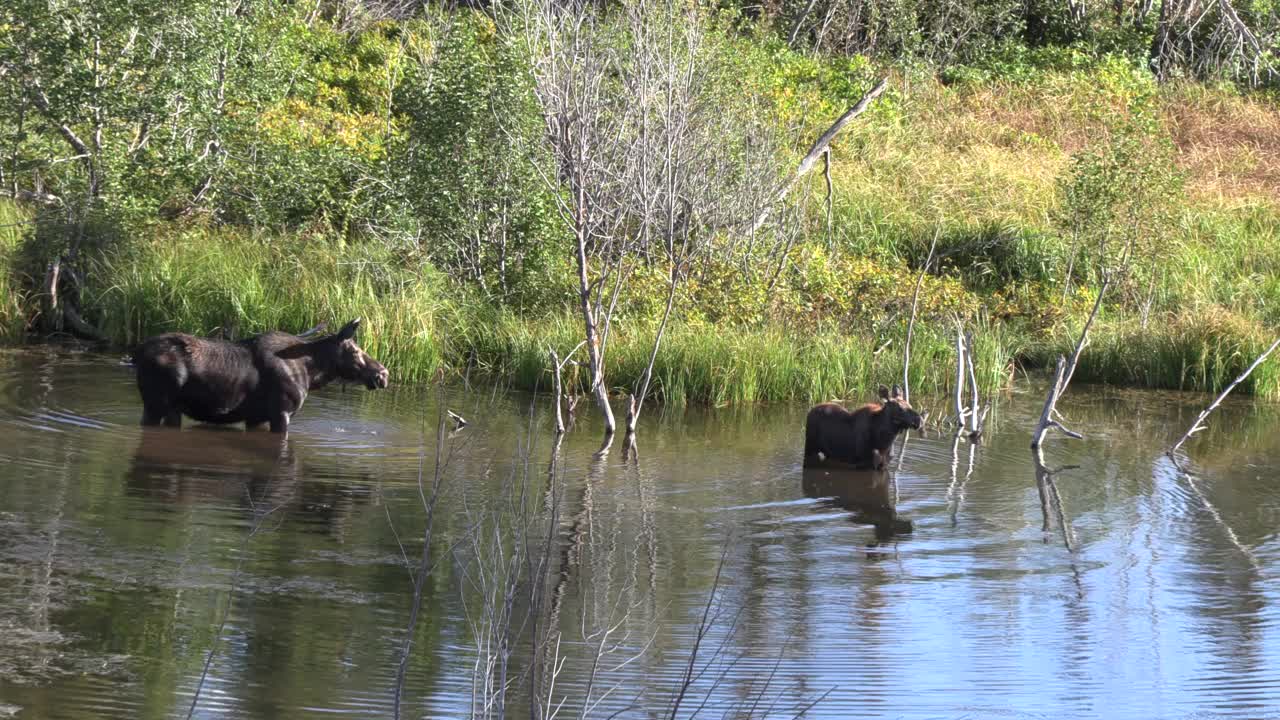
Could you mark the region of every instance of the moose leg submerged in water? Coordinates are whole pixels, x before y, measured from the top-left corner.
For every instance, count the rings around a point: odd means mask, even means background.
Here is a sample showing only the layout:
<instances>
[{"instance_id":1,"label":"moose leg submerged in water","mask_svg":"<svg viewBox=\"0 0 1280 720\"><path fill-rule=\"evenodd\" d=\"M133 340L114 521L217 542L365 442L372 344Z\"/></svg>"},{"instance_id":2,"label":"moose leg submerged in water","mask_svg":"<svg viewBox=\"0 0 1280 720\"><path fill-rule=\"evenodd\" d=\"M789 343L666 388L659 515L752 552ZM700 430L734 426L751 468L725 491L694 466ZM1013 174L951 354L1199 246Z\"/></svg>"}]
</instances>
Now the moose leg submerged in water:
<instances>
[{"instance_id":1,"label":"moose leg submerged in water","mask_svg":"<svg viewBox=\"0 0 1280 720\"><path fill-rule=\"evenodd\" d=\"M388 387L389 371L357 346L353 339L360 322L357 318L333 335L311 340L281 332L270 332L235 343L174 333L152 337L143 342L133 356L143 407L142 425L180 425L182 414L202 422L221 424L243 422L248 428L268 423L273 432L286 433L292 416L301 408L308 392L336 380L359 381L371 389Z\"/></svg>"},{"instance_id":2,"label":"moose leg submerged in water","mask_svg":"<svg viewBox=\"0 0 1280 720\"><path fill-rule=\"evenodd\" d=\"M907 429L920 429L924 421L901 396L901 390L896 386L891 392L882 385L879 390L881 403L869 403L851 412L835 402L819 404L810 410L806 419L806 435L803 466L807 468L842 466L860 468L883 468L889 462L893 442L899 433Z\"/></svg>"}]
</instances>

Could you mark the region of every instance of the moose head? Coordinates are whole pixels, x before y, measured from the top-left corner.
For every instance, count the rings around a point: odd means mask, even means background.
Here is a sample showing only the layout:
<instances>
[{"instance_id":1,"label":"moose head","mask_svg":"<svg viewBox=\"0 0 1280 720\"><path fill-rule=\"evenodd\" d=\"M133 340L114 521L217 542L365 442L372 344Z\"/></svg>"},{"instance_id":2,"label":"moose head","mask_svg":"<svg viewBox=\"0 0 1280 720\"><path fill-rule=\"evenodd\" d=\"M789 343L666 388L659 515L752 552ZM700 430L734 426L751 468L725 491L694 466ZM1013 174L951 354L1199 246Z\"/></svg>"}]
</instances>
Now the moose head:
<instances>
[{"instance_id":1,"label":"moose head","mask_svg":"<svg viewBox=\"0 0 1280 720\"><path fill-rule=\"evenodd\" d=\"M335 344L334 352L331 358L333 363L332 370L340 378L347 381L363 383L370 390L388 387L389 381L389 372L384 366L365 352L356 344L354 337L361 322L361 318L356 318L345 325L334 335L323 341Z\"/></svg>"},{"instance_id":2,"label":"moose head","mask_svg":"<svg viewBox=\"0 0 1280 720\"><path fill-rule=\"evenodd\" d=\"M887 414L894 430L917 429L923 429L923 419L921 415L912 409L906 399L902 397L900 386L895 385L891 391L882 384L879 388L879 396L883 413Z\"/></svg>"}]
</instances>

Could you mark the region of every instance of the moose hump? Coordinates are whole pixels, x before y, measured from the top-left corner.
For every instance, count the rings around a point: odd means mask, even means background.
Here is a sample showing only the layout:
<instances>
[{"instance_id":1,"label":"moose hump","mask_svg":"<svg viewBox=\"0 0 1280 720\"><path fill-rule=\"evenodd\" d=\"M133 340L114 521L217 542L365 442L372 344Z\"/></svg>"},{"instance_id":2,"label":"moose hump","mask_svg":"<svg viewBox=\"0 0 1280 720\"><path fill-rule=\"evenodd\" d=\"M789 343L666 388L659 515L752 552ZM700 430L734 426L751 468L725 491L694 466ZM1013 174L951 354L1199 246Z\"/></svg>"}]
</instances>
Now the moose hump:
<instances>
[{"instance_id":1,"label":"moose hump","mask_svg":"<svg viewBox=\"0 0 1280 720\"><path fill-rule=\"evenodd\" d=\"M811 408L806 419L806 433L803 465L807 468L838 467L866 469L885 467L889 461L895 437L904 430L922 428L923 420L902 397L900 388L896 386L891 391L882 385L879 389L880 402L867 404L851 411L836 403L823 403Z\"/></svg>"},{"instance_id":2,"label":"moose hump","mask_svg":"<svg viewBox=\"0 0 1280 720\"><path fill-rule=\"evenodd\" d=\"M388 370L362 350L353 340L361 322L357 317L335 334L312 339L275 331L234 342L202 338L176 332L155 336L142 342L133 356L143 407L142 425L180 426L183 414L200 422L224 424L242 422L250 428L268 424L273 432L286 433L291 417L302 407L308 392L336 380L360 382L370 389L386 388L390 382Z\"/></svg>"}]
</instances>

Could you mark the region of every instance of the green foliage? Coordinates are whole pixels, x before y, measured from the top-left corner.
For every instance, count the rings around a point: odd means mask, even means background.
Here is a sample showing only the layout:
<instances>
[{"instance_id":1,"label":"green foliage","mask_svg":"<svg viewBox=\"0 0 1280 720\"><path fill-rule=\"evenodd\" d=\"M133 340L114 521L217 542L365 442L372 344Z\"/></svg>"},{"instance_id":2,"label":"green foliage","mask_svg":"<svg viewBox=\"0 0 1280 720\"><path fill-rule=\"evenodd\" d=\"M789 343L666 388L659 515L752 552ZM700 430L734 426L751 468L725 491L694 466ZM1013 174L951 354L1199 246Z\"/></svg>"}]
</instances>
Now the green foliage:
<instances>
[{"instance_id":1,"label":"green foliage","mask_svg":"<svg viewBox=\"0 0 1280 720\"><path fill-rule=\"evenodd\" d=\"M1182 176L1175 163L1173 145L1149 108L1150 100L1144 98L1118 117L1108 117L1108 132L1101 141L1076 153L1058 185L1060 205L1055 220L1071 247L1065 284L1069 287L1073 281L1087 282L1104 274L1122 273L1131 282L1150 275L1152 269L1148 265L1170 224L1181 196Z\"/></svg>"},{"instance_id":2,"label":"green foliage","mask_svg":"<svg viewBox=\"0 0 1280 720\"><path fill-rule=\"evenodd\" d=\"M526 65L509 39L499 38L491 20L478 13L461 13L451 24L432 61L410 64L394 100L406 130L393 167L404 187L404 198L422 254L451 275L473 283L495 301L525 306L545 301L544 289L537 287L560 244L552 216L552 197L532 165L544 162L538 142L542 131L533 104Z\"/></svg>"},{"instance_id":3,"label":"green foliage","mask_svg":"<svg viewBox=\"0 0 1280 720\"><path fill-rule=\"evenodd\" d=\"M435 273L404 268L376 246L338 244L328 239L293 240L286 251L273 236L190 230L114 247L93 258L83 308L86 316L114 341L127 346L155 333L181 330L197 334L241 337L271 329L300 331L324 321L334 326L355 317L363 317L361 346L394 369L397 381L426 381L440 366L442 345L438 321L448 307L443 282Z\"/></svg>"}]
</instances>

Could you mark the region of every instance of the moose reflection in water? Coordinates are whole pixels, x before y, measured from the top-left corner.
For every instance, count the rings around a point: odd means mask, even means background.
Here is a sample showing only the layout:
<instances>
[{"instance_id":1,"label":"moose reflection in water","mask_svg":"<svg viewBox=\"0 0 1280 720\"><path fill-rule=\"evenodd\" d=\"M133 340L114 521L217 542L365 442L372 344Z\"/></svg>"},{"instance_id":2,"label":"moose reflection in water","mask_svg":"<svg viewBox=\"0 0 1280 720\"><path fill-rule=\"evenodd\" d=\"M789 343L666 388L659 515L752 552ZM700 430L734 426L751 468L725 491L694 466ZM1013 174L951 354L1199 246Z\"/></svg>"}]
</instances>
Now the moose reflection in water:
<instances>
[{"instance_id":1,"label":"moose reflection in water","mask_svg":"<svg viewBox=\"0 0 1280 720\"><path fill-rule=\"evenodd\" d=\"M243 506L255 518L281 511L305 522L308 526L340 536L344 534L351 513L371 496L374 481L372 477L357 483L313 480L302 462L303 452L290 440L276 435L252 433L216 426L206 426L180 432L144 427L125 478L126 493L183 506L206 504Z\"/></svg>"},{"instance_id":2,"label":"moose reflection in water","mask_svg":"<svg viewBox=\"0 0 1280 720\"><path fill-rule=\"evenodd\" d=\"M371 389L388 387L389 371L357 346L353 339L361 321L356 318L335 334L312 340L281 332L270 332L234 343L177 333L155 336L144 341L134 354L138 385L144 407L142 424L180 426L183 414L200 422L223 424L243 422L249 429L268 423L272 432L286 433L292 415L302 407L308 392L336 380L361 382Z\"/></svg>"},{"instance_id":3,"label":"moose reflection in water","mask_svg":"<svg viewBox=\"0 0 1280 720\"><path fill-rule=\"evenodd\" d=\"M897 535L912 532L913 526L910 520L900 519L897 514L892 477L887 470L868 470L804 468L802 476L802 490L807 497L824 500L827 506L850 511L852 522L873 525L878 540L885 540Z\"/></svg>"},{"instance_id":4,"label":"moose reflection in water","mask_svg":"<svg viewBox=\"0 0 1280 720\"><path fill-rule=\"evenodd\" d=\"M811 409L806 417L806 433L803 465L807 468L884 469L891 459L893 443L898 434L908 429L919 429L923 427L923 419L902 396L900 388L896 385L891 392L884 386L879 387L880 403L867 403L851 412L837 403L822 403Z\"/></svg>"}]
</instances>

